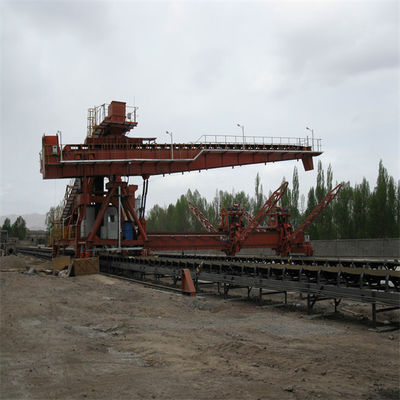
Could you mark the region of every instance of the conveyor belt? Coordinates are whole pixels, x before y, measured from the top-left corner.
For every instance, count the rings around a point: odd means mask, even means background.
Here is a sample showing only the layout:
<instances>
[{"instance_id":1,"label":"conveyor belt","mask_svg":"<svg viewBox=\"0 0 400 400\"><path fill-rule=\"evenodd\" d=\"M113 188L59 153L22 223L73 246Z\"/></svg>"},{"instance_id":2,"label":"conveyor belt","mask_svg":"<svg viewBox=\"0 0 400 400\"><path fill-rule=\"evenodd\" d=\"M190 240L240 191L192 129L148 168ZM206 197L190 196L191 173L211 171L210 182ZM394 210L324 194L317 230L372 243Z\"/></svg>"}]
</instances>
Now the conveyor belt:
<instances>
[{"instance_id":1,"label":"conveyor belt","mask_svg":"<svg viewBox=\"0 0 400 400\"><path fill-rule=\"evenodd\" d=\"M186 252L185 257L193 259L210 261L213 260L218 260L222 261L227 260L235 262L271 263L302 265L336 266L366 268L372 268L396 270L396 268L400 268L400 260L392 258L361 258L339 257L322 257L294 255L287 258L283 258L279 256L273 255L266 256L246 255L225 256L220 254L216 255L208 254L202 254ZM181 258L183 257L182 253L177 253L157 252L158 256L173 258Z\"/></svg>"},{"instance_id":2,"label":"conveyor belt","mask_svg":"<svg viewBox=\"0 0 400 400\"><path fill-rule=\"evenodd\" d=\"M368 303L379 303L396 307L400 307L400 271L373 269L279 264L271 264L248 262L219 261L215 260L210 261L188 258L166 257L125 257L106 255L100 257L100 267L103 272L121 274L137 273L143 275L169 276L177 280L183 268L189 269L195 282L200 280L214 282L235 287L262 288L271 290L290 291L295 291L312 295L334 298L345 298Z\"/></svg>"},{"instance_id":3,"label":"conveyor belt","mask_svg":"<svg viewBox=\"0 0 400 400\"><path fill-rule=\"evenodd\" d=\"M342 298L371 304L373 325L376 326L376 313L400 309L400 271L380 268L357 267L295 264L283 263L274 263L278 260L266 262L266 258L252 257L243 257L186 256L170 255L146 257L141 257L106 255L100 255L100 268L103 273L131 278L139 275L141 279L151 275L157 277L172 278L175 284L180 278L183 268L188 268L197 287L201 283L216 283L219 289L222 284L226 296L231 288L247 288L249 293L254 287L260 290L260 299L264 290L268 290L265 294L284 293L286 298L287 292L298 292L307 295L307 308L310 313L316 301L322 300L333 299L336 308ZM18 248L18 252L43 258L51 259L51 248ZM378 304L384 305L385 308L377 309Z\"/></svg>"}]
</instances>

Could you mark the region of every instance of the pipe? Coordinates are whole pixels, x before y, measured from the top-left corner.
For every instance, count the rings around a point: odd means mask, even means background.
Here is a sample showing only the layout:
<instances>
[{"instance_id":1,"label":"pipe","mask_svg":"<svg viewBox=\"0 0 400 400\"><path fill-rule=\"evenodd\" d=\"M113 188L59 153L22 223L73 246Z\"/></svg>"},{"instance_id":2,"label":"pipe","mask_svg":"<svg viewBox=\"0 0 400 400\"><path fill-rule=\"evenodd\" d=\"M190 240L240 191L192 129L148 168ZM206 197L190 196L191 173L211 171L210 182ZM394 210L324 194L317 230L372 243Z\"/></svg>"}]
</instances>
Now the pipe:
<instances>
[{"instance_id":1,"label":"pipe","mask_svg":"<svg viewBox=\"0 0 400 400\"><path fill-rule=\"evenodd\" d=\"M118 186L118 250L121 250L121 186Z\"/></svg>"},{"instance_id":2,"label":"pipe","mask_svg":"<svg viewBox=\"0 0 400 400\"><path fill-rule=\"evenodd\" d=\"M64 160L59 162L65 164L69 163L80 164L88 163L93 164L97 163L128 162L142 162L140 163L149 162L190 162L194 161L204 152L214 152L221 153L223 151L221 149L205 149L200 152L193 158L185 159L137 159L139 158L131 159L115 159L93 160L84 160L80 159L72 160ZM306 152L311 154L320 153L320 151L312 151L302 150L296 149L298 150L254 150L255 152L260 153L297 153L301 152L302 153ZM223 149L224 153L241 153L244 151L242 149L238 150L233 150ZM48 165L52 165L52 163L48 163Z\"/></svg>"}]
</instances>

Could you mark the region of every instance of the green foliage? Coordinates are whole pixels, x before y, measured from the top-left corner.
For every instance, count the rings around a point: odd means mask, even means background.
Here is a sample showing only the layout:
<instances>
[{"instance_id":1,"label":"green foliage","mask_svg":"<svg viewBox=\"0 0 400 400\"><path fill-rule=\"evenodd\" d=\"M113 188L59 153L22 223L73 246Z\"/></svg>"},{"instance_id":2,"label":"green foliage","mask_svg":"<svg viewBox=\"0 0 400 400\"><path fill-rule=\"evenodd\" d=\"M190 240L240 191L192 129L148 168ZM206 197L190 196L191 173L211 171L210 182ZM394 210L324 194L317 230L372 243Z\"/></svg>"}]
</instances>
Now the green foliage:
<instances>
[{"instance_id":1,"label":"green foliage","mask_svg":"<svg viewBox=\"0 0 400 400\"><path fill-rule=\"evenodd\" d=\"M254 215L258 212L265 202L263 192L263 187L260 183L260 178L259 173L257 173L255 181L255 197L251 202L251 209L249 209L249 210L253 216Z\"/></svg>"},{"instance_id":2,"label":"green foliage","mask_svg":"<svg viewBox=\"0 0 400 400\"><path fill-rule=\"evenodd\" d=\"M13 224L11 228L14 236L18 238L19 240L23 240L26 236L27 229L25 220L20 216L19 216Z\"/></svg>"},{"instance_id":3,"label":"green foliage","mask_svg":"<svg viewBox=\"0 0 400 400\"><path fill-rule=\"evenodd\" d=\"M353 202L352 217L352 221L354 225L354 232L353 237L357 239L368 237L370 237L368 226L369 209L370 197L371 196L370 189L368 181L364 178L362 183L354 186L353 193Z\"/></svg>"},{"instance_id":4,"label":"green foliage","mask_svg":"<svg viewBox=\"0 0 400 400\"><path fill-rule=\"evenodd\" d=\"M308 191L307 207L302 219L304 220L306 216L308 216L318 204L316 199L314 186ZM319 232L318 225L314 223L310 227L308 231L309 234L311 238L314 238L319 237Z\"/></svg>"},{"instance_id":5,"label":"green foliage","mask_svg":"<svg viewBox=\"0 0 400 400\"><path fill-rule=\"evenodd\" d=\"M315 194L317 202L318 204L324 198L327 192L325 186L325 182L324 173L321 160L318 161L318 165L317 184L315 190Z\"/></svg>"},{"instance_id":6,"label":"green foliage","mask_svg":"<svg viewBox=\"0 0 400 400\"><path fill-rule=\"evenodd\" d=\"M313 223L309 228L307 233L314 239L383 238L400 236L400 184L395 182L384 167L380 160L377 182L375 188L371 191L368 181L364 178L361 184L356 184L353 188L349 182L343 182L342 187L335 199ZM201 225L189 210L188 205L189 200L199 209L216 228L220 221L219 213L221 208L226 208L236 202L244 209L255 215L262 206L267 198L271 196L273 190L269 190L269 196L265 198L259 174L255 178L255 188L253 198L242 191L237 193L217 190L214 199L209 203L196 189L193 193L189 190L177 200L176 204L163 208L157 205L150 210L147 219L147 231L194 232L204 231ZM300 196L298 172L295 166L293 173L292 181L279 204L284 208L288 208L291 214L291 222L295 228L306 218L333 187L333 172L330 164L325 173L321 162L319 160L316 186L309 189L306 203L304 195Z\"/></svg>"},{"instance_id":7,"label":"green foliage","mask_svg":"<svg viewBox=\"0 0 400 400\"><path fill-rule=\"evenodd\" d=\"M393 177L389 177L388 173L381 160L379 164L379 169L376 187L370 197L368 219L368 227L370 238L397 237L399 236L399 221L397 208L399 201L399 190L394 181Z\"/></svg>"},{"instance_id":8,"label":"green foliage","mask_svg":"<svg viewBox=\"0 0 400 400\"><path fill-rule=\"evenodd\" d=\"M25 239L27 231L26 223L23 217L19 216L12 225L10 219L6 218L3 224L1 229L3 230L7 230L9 234L9 236L17 237L20 241L21 240Z\"/></svg>"},{"instance_id":9,"label":"green foliage","mask_svg":"<svg viewBox=\"0 0 400 400\"><path fill-rule=\"evenodd\" d=\"M342 187L333 203L333 216L334 222L336 229L336 238L341 239L346 239L354 237L354 232L356 228L353 222L353 189L348 181L347 183L342 183Z\"/></svg>"},{"instance_id":10,"label":"green foliage","mask_svg":"<svg viewBox=\"0 0 400 400\"><path fill-rule=\"evenodd\" d=\"M9 218L6 218L4 221L1 229L4 230L8 231L9 235L11 235L11 222Z\"/></svg>"},{"instance_id":11,"label":"green foliage","mask_svg":"<svg viewBox=\"0 0 400 400\"><path fill-rule=\"evenodd\" d=\"M49 211L46 214L45 222L46 226L46 230L49 234L52 231L54 224L60 220L62 212L62 207L63 206L59 205L55 207L51 207Z\"/></svg>"},{"instance_id":12,"label":"green foliage","mask_svg":"<svg viewBox=\"0 0 400 400\"><path fill-rule=\"evenodd\" d=\"M299 225L300 221L299 200L299 180L297 167L295 166L294 168L292 180L291 202L290 208L291 214L291 221L293 226L296 227Z\"/></svg>"},{"instance_id":13,"label":"green foliage","mask_svg":"<svg viewBox=\"0 0 400 400\"><path fill-rule=\"evenodd\" d=\"M283 195L280 200L280 204L282 208L287 209L289 209L291 206L291 191L289 187L288 187ZM284 177L283 176L282 185L285 181L286 183L286 178Z\"/></svg>"}]
</instances>

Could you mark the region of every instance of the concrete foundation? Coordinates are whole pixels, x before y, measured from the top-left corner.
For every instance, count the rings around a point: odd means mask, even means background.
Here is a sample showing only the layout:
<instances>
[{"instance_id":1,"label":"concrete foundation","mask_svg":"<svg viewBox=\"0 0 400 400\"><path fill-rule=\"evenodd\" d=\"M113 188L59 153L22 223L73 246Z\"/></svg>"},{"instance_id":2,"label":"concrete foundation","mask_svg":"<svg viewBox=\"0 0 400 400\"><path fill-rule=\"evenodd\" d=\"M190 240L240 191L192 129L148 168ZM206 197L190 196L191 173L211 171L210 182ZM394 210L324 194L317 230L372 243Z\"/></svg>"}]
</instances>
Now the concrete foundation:
<instances>
[{"instance_id":1,"label":"concrete foundation","mask_svg":"<svg viewBox=\"0 0 400 400\"><path fill-rule=\"evenodd\" d=\"M392 238L388 239L354 239L332 240L311 240L314 250L314 257L333 257L362 258L373 258L396 259L400 259L400 238ZM268 256L275 255L275 252L270 249L245 249L240 251L240 255L249 255ZM215 254L222 254L221 252Z\"/></svg>"}]
</instances>

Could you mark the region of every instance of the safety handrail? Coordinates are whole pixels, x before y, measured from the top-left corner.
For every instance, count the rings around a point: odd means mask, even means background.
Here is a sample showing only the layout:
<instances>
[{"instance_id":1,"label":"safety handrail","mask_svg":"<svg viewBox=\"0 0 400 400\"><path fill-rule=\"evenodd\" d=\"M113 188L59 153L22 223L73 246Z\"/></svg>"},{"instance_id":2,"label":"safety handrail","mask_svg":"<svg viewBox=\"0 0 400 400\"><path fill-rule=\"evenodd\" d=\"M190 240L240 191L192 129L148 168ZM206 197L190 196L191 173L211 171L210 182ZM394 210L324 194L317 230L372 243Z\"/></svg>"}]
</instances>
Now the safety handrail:
<instances>
[{"instance_id":1,"label":"safety handrail","mask_svg":"<svg viewBox=\"0 0 400 400\"><path fill-rule=\"evenodd\" d=\"M194 144L235 144L252 145L256 144L263 145L289 145L305 147L311 147L315 151L321 151L321 139L316 139L318 138L311 139L308 137L304 138L294 137L285 137L263 136L253 136L231 135L202 135Z\"/></svg>"},{"instance_id":2,"label":"safety handrail","mask_svg":"<svg viewBox=\"0 0 400 400\"><path fill-rule=\"evenodd\" d=\"M105 119L108 115L108 108L109 104L107 103L101 104L103 105L93 107L88 109L87 126L87 137L92 137L95 130ZM137 111L138 107L134 106L126 106L126 112L125 119L130 122L136 122Z\"/></svg>"},{"instance_id":3,"label":"safety handrail","mask_svg":"<svg viewBox=\"0 0 400 400\"><path fill-rule=\"evenodd\" d=\"M119 152L120 151L156 149L171 149L171 143L152 143L122 143L90 144L68 144L62 146L62 150L63 156L65 151L84 152L84 153L94 151L94 152L109 151ZM269 141L246 140L246 145L255 146L281 146L288 147L292 146L310 149L312 144L310 138L309 140L300 138L280 138L281 139L298 139L297 141L291 140L275 140L279 138L273 138ZM211 146L215 145L222 146L242 146L243 142L236 141L213 141L207 140L199 141L189 144L174 143L173 147L178 150L186 150L203 148L203 146ZM321 151L321 139L314 139L314 145L312 150L317 151Z\"/></svg>"}]
</instances>

